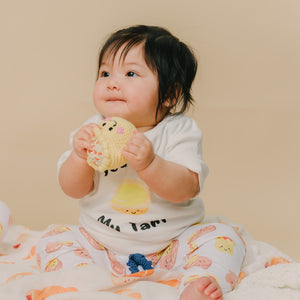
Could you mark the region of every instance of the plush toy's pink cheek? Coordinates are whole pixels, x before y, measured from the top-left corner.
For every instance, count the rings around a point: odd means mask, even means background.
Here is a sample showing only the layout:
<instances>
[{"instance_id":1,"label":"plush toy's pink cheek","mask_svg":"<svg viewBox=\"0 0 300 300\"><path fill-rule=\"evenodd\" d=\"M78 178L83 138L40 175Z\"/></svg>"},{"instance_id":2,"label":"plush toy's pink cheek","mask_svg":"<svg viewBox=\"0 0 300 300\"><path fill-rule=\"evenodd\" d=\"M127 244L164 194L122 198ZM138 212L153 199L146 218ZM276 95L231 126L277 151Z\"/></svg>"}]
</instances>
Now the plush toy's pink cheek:
<instances>
[{"instance_id":1,"label":"plush toy's pink cheek","mask_svg":"<svg viewBox=\"0 0 300 300\"><path fill-rule=\"evenodd\" d=\"M117 127L116 130L118 134L123 134L124 132L124 128L122 127Z\"/></svg>"}]
</instances>

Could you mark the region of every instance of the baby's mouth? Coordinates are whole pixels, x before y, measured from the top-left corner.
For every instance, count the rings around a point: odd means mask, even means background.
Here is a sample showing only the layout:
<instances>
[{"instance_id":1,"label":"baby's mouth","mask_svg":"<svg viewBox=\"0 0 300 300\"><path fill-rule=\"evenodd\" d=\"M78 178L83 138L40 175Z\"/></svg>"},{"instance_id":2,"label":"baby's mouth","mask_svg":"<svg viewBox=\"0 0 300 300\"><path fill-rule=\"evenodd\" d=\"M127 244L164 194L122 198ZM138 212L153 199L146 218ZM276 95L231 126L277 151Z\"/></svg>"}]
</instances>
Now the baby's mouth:
<instances>
[{"instance_id":1,"label":"baby's mouth","mask_svg":"<svg viewBox=\"0 0 300 300\"><path fill-rule=\"evenodd\" d=\"M111 102L125 102L125 100L118 98L110 98L106 101Z\"/></svg>"}]
</instances>

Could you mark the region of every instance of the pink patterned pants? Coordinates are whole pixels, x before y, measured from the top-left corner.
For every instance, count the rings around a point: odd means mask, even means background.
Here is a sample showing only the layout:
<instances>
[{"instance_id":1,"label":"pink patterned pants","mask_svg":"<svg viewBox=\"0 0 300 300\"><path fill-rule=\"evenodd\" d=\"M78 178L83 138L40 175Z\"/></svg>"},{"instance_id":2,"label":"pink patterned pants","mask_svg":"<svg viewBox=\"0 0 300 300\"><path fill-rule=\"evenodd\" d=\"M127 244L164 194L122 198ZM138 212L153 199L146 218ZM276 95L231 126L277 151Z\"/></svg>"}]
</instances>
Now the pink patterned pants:
<instances>
[{"instance_id":1,"label":"pink patterned pants","mask_svg":"<svg viewBox=\"0 0 300 300\"><path fill-rule=\"evenodd\" d=\"M211 224L202 224L189 227L166 248L156 253L145 255L138 253L134 253L130 255L125 255L114 253L106 249L87 232L83 227L77 226L70 226L56 225L49 228L37 245L36 249L38 262L42 271L48 272L63 269L77 268L90 264L96 264L107 269L111 272L112 283L122 282L121 278L125 279L131 276L144 276L145 272L149 274L164 270L177 274L177 286L181 292L189 282L203 276L210 276L217 280L222 289L223 293L230 292L238 281L240 270L244 259L246 248L241 236L231 227L220 223L213 223Z\"/></svg>"}]
</instances>

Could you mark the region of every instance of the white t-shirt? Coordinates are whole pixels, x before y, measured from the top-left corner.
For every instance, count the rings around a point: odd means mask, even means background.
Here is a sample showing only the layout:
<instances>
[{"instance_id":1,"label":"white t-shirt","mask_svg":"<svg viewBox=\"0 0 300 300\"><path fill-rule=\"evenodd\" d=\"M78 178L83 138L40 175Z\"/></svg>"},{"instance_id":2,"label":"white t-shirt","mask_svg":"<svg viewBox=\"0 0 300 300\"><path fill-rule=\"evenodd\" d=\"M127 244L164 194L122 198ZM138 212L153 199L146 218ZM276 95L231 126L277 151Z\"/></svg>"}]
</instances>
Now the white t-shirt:
<instances>
[{"instance_id":1,"label":"white t-shirt","mask_svg":"<svg viewBox=\"0 0 300 300\"><path fill-rule=\"evenodd\" d=\"M172 203L161 198L150 190L146 184L140 179L135 171L129 165L115 170L109 170L103 173L96 171L94 181L94 191L78 201L81 209L80 222L98 242L111 251L126 254L136 253L149 254L163 249L177 236L185 229L193 224L202 220L204 216L204 207L201 199L195 198L183 203ZM166 117L155 127L144 134L152 142L155 153L164 159L184 166L198 174L201 191L208 172L208 167L202 159L202 133L194 120L182 114ZM97 114L84 123L99 123L102 119L101 115ZM64 153L59 160L58 169L70 154L71 150ZM76 131L71 134L70 141L71 147L73 135Z\"/></svg>"}]
</instances>

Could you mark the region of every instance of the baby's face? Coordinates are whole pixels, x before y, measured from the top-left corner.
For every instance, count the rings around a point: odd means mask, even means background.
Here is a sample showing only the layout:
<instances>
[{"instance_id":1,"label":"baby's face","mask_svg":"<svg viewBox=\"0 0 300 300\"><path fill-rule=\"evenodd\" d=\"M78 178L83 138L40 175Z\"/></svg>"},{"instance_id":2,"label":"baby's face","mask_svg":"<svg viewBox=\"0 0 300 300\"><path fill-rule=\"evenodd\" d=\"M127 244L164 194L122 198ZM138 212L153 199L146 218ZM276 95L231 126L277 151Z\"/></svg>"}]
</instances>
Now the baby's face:
<instances>
[{"instance_id":1,"label":"baby's face","mask_svg":"<svg viewBox=\"0 0 300 300\"><path fill-rule=\"evenodd\" d=\"M116 116L125 118L136 126L139 131L147 131L156 125L164 116L160 112L156 120L156 110L158 103L158 78L157 73L152 71L147 65L144 58L144 46L141 44L131 48L125 58L122 55L122 51L125 45L118 50L115 57L104 55L102 63L99 70L99 77L96 83L94 91L94 103L97 110L106 118Z\"/></svg>"}]
</instances>

